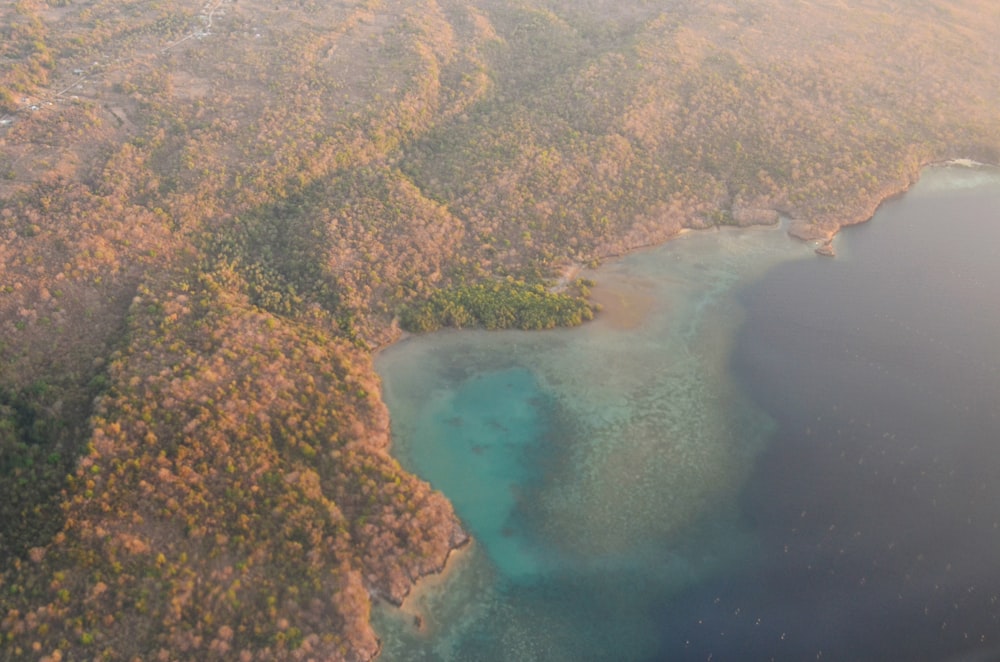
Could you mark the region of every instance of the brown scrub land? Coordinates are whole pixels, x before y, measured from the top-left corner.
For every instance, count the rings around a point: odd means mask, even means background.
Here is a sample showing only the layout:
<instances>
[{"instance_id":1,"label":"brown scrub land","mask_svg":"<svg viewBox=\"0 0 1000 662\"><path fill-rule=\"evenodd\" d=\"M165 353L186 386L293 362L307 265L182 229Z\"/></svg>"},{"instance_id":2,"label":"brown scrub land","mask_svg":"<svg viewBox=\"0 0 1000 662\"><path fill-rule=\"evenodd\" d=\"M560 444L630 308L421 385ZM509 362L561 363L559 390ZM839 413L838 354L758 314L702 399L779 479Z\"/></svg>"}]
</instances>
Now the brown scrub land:
<instances>
[{"instance_id":1,"label":"brown scrub land","mask_svg":"<svg viewBox=\"0 0 1000 662\"><path fill-rule=\"evenodd\" d=\"M783 213L799 236L825 241L843 225L866 220L881 200L906 188L928 162L955 158L1000 161L1000 3L990 0L14 0L0 4L0 659L369 660L380 647L368 619L372 599L402 600L417 579L442 567L450 550L467 539L447 499L398 466L389 449L389 421L370 353L401 333L451 324L540 328L589 319L583 280L549 288L567 268L666 240L685 228L774 222Z\"/></svg>"}]
</instances>

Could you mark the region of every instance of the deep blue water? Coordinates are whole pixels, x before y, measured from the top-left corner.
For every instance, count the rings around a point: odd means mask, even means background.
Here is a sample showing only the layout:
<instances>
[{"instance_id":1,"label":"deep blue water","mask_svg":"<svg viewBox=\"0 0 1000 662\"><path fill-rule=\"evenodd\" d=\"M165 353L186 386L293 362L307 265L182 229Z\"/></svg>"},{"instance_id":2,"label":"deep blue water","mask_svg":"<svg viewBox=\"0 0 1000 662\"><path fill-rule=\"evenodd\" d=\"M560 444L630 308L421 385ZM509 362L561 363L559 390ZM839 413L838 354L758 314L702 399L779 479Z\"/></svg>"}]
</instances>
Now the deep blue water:
<instances>
[{"instance_id":1,"label":"deep blue water","mask_svg":"<svg viewBox=\"0 0 1000 662\"><path fill-rule=\"evenodd\" d=\"M1000 660L1000 294L1000 172L991 169L933 168L907 194L883 206L871 223L841 233L837 259L820 258L776 229L693 234L603 267L596 275L606 313L582 328L540 333L446 332L409 340L382 353L377 360L393 422L395 451L402 463L448 495L476 543L452 561L446 580L427 582L400 611L383 605L374 613L386 660ZM424 629L413 627L414 611L421 612Z\"/></svg>"},{"instance_id":2,"label":"deep blue water","mask_svg":"<svg viewBox=\"0 0 1000 662\"><path fill-rule=\"evenodd\" d=\"M779 659L886 660L1000 659L1000 343L1000 191L995 183L972 187L976 173L937 173L927 185L883 206L873 223L847 230L841 238L850 259L781 264L739 293L748 317L738 333L731 364L747 392L779 425L740 498L743 513L761 542L763 552L759 561L738 566L663 606L664 659L766 660ZM965 188L946 179L966 175Z\"/></svg>"}]
</instances>

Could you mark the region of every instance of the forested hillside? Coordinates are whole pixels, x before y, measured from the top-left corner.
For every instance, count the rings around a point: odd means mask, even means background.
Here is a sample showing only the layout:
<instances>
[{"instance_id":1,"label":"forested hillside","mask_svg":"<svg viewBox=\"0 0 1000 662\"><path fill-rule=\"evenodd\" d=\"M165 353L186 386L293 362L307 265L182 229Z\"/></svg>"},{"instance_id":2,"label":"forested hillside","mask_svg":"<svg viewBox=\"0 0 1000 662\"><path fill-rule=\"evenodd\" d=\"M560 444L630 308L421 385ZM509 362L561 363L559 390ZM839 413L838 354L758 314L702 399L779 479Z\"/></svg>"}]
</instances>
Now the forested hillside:
<instances>
[{"instance_id":1,"label":"forested hillside","mask_svg":"<svg viewBox=\"0 0 1000 662\"><path fill-rule=\"evenodd\" d=\"M418 577L437 570L466 536L446 500L391 459L388 417L369 355L402 332L451 325L540 328L589 320L585 283L550 289L570 268L668 239L684 228L771 223L784 213L799 237L827 241L841 226L866 220L883 198L907 188L923 164L952 157L1000 161L1000 5L992 0L283 0L17 0L0 8L0 659L372 659L379 646L367 619L372 599L401 600Z\"/></svg>"}]
</instances>

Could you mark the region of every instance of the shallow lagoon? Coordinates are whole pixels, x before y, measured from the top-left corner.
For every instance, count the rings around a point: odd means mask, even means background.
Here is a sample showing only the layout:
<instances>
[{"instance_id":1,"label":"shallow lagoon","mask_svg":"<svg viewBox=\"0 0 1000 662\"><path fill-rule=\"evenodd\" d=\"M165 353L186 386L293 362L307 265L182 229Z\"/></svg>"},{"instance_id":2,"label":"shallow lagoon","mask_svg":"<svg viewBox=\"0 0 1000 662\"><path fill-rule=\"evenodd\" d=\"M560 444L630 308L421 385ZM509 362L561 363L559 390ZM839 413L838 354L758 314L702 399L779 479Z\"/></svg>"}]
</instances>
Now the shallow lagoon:
<instances>
[{"instance_id":1,"label":"shallow lagoon","mask_svg":"<svg viewBox=\"0 0 1000 662\"><path fill-rule=\"evenodd\" d=\"M837 241L842 258L823 260L776 228L691 233L654 250L634 254L600 269L595 295L607 312L585 327L549 332L445 332L408 340L382 352L376 360L393 420L395 451L402 463L449 496L477 543L451 561L447 576L418 590L401 611L381 606L374 615L387 660L627 660L811 658L824 650L829 659L876 659L894 639L910 627L928 631L903 583L943 592L919 595L933 614L968 590L969 638L934 635L931 648L891 649L949 653L992 644L983 627L1000 613L998 573L982 564L1000 550L995 526L1000 499L991 481L977 486L967 467L999 468L992 446L1000 431L987 403L1000 402L1000 324L983 323L982 307L996 276L1000 218L994 219L992 240L983 241L983 216L1000 207L1000 176L988 169L930 169L913 191L883 207L874 223L848 230ZM919 399L941 402L937 376L959 408L972 405L961 389L977 392L983 421L960 409L951 419ZM908 493L926 483L928 473L954 486L929 503ZM946 531L953 554L935 554L942 531L922 531L960 516L976 522ZM928 297L955 312L942 312L950 329L927 327ZM911 351L921 358L918 376L894 369L912 364ZM971 238L942 222L942 215L973 233ZM879 297L908 301L900 309L888 307ZM957 449L962 461L941 460ZM971 575L950 583L948 573ZM946 510L937 520L925 511ZM978 357L963 365L955 356Z\"/></svg>"}]
</instances>

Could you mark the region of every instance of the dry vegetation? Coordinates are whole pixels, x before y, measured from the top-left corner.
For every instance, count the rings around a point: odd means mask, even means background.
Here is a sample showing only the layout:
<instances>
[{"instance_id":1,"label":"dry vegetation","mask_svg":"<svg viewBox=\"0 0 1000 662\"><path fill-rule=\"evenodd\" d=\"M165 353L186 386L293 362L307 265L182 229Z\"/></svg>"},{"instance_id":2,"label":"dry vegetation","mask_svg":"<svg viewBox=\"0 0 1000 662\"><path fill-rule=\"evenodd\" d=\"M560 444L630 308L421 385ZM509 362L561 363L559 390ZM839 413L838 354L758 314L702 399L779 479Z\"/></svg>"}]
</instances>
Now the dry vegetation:
<instances>
[{"instance_id":1,"label":"dry vegetation","mask_svg":"<svg viewBox=\"0 0 1000 662\"><path fill-rule=\"evenodd\" d=\"M398 0L265 2L258 0L20 0L0 5L0 657L4 659L370 659L379 647L367 619L372 595L399 601L417 577L439 568L463 535L447 501L398 467L388 451L388 421L368 354L398 334L397 316L436 315L418 323L521 323L509 300L543 301L525 324L536 327L585 319L589 310L566 297L550 300L563 318L547 318L542 284L570 262L586 263L668 238L684 227L771 222L782 212L798 220L797 233L820 238L868 217L881 199L908 186L922 164L952 157L1000 160L1000 6L991 0L746 0L738 2L655 0Z\"/></svg>"}]
</instances>

